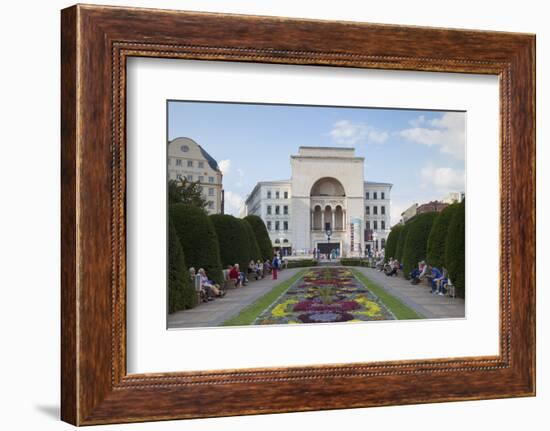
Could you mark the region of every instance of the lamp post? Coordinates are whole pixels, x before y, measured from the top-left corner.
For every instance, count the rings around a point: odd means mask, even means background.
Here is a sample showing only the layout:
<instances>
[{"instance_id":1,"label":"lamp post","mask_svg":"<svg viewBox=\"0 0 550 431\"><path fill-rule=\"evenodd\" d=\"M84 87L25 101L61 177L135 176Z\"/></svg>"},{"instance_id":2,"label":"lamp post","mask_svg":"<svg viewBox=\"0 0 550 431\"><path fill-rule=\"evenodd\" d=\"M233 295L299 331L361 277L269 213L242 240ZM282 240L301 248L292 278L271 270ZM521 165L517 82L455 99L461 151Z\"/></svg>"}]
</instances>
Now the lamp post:
<instances>
[{"instance_id":1,"label":"lamp post","mask_svg":"<svg viewBox=\"0 0 550 431\"><path fill-rule=\"evenodd\" d=\"M328 227L325 231L325 233L327 237L327 242L330 249L330 241L332 233L332 230L329 228ZM331 258L331 252L329 248L329 252L328 255L329 261Z\"/></svg>"}]
</instances>

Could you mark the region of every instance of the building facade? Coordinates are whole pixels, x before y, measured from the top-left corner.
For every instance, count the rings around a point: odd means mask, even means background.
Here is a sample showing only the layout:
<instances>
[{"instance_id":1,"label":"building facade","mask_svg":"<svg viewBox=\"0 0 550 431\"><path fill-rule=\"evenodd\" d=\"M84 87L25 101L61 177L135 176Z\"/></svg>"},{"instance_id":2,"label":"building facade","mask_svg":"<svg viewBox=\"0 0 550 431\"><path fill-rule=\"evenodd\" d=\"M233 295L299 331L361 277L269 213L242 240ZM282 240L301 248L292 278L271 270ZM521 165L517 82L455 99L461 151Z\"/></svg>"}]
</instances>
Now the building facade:
<instances>
[{"instance_id":1,"label":"building facade","mask_svg":"<svg viewBox=\"0 0 550 431\"><path fill-rule=\"evenodd\" d=\"M323 254L334 250L343 256L361 256L369 249L382 249L390 229L390 198L391 184L368 182L364 181L364 158L356 156L354 148L314 147L300 147L297 155L290 156L291 170L291 179L283 181L271 181L259 182L245 200L246 214L255 214L263 219L268 229L274 248L282 248L286 254L310 254L317 249Z\"/></svg>"},{"instance_id":2,"label":"building facade","mask_svg":"<svg viewBox=\"0 0 550 431\"><path fill-rule=\"evenodd\" d=\"M223 213L223 187L222 183L223 175L215 159L209 154L198 144L190 138L182 137L173 140L168 143L167 161L168 167L168 180L177 180L186 179L191 182L197 182L208 205L207 210L209 214Z\"/></svg>"}]
</instances>

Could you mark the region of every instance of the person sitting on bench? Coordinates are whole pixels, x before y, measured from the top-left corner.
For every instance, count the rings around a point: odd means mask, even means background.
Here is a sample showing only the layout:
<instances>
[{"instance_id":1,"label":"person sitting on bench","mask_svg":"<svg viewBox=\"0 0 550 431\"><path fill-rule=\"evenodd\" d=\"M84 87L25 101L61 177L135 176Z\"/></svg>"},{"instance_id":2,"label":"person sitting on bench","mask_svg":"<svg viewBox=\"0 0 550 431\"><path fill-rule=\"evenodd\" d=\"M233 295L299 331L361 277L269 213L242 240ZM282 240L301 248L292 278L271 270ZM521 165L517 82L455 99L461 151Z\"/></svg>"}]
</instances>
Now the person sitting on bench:
<instances>
[{"instance_id":1,"label":"person sitting on bench","mask_svg":"<svg viewBox=\"0 0 550 431\"><path fill-rule=\"evenodd\" d=\"M426 261L422 261L418 263L418 267L409 273L409 277L411 280L411 284L418 284L425 276L428 268L425 262Z\"/></svg>"}]
</instances>

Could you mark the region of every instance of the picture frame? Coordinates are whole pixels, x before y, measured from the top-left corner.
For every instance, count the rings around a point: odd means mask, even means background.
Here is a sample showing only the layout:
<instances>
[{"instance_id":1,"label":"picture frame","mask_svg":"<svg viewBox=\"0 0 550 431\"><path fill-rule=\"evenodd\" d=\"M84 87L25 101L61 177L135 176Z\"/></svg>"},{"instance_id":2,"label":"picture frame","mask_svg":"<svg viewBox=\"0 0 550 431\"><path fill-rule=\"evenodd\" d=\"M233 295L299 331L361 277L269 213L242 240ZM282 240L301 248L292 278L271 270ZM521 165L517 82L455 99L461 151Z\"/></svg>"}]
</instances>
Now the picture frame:
<instances>
[{"instance_id":1,"label":"picture frame","mask_svg":"<svg viewBox=\"0 0 550 431\"><path fill-rule=\"evenodd\" d=\"M76 5L61 12L61 193L61 259L61 419L75 425L84 425L392 405L527 396L535 396L535 35L524 34L265 17L84 5ZM500 77L500 221L500 262L500 355L286 367L135 374L126 373L126 104L126 59L137 56L144 57L396 70L488 74Z\"/></svg>"}]
</instances>

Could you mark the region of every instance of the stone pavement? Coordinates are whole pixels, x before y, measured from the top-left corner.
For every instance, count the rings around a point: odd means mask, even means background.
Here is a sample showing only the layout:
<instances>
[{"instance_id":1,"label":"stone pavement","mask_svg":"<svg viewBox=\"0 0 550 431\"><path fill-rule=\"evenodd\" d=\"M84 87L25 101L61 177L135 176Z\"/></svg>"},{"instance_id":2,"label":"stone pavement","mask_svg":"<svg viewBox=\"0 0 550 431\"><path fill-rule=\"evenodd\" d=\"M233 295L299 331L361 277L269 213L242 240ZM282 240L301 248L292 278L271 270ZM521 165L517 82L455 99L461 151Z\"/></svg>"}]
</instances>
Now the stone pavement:
<instances>
[{"instance_id":1,"label":"stone pavement","mask_svg":"<svg viewBox=\"0 0 550 431\"><path fill-rule=\"evenodd\" d=\"M461 298L453 298L445 296L432 295L430 286L425 282L416 285L412 285L400 275L391 277L386 276L384 273L372 268L354 267L371 280L399 299L425 318L465 318L465 301Z\"/></svg>"},{"instance_id":2,"label":"stone pavement","mask_svg":"<svg viewBox=\"0 0 550 431\"><path fill-rule=\"evenodd\" d=\"M217 326L236 315L243 309L254 302L280 283L286 281L303 268L294 268L279 271L278 276L278 280L274 281L270 276L261 280L249 282L246 286L235 289L228 289L227 294L222 298L218 298L213 301L205 303L201 303L195 308L174 313L168 315L168 328L209 327Z\"/></svg>"}]
</instances>

